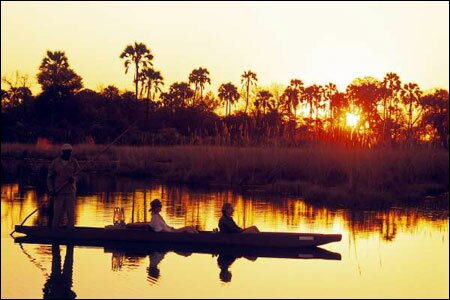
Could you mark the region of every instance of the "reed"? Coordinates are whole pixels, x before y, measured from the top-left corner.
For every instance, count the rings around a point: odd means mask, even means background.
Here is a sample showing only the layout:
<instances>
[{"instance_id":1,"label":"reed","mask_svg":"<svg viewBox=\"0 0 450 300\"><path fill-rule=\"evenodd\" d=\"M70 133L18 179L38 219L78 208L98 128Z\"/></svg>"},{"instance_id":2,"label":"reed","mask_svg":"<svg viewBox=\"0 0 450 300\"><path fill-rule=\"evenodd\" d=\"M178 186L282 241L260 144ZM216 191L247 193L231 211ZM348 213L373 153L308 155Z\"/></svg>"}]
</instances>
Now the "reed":
<instances>
[{"instance_id":1,"label":"reed","mask_svg":"<svg viewBox=\"0 0 450 300\"><path fill-rule=\"evenodd\" d=\"M240 189L256 189L270 193L286 195L297 195L315 203L344 206L379 206L394 205L398 203L416 203L426 196L448 192L449 183L449 150L429 148L387 148L369 149L338 146L317 145L293 148L283 147L241 147L207 146L138 147L130 146L114 146L100 157L99 160L118 161L117 174L132 176L142 176L159 179L165 182L182 183L205 186L222 186ZM19 157L51 158L57 155L59 146L49 146L45 149L36 145L14 144L2 144L2 159L6 157ZM86 145L74 145L74 156L80 160L87 160L103 149L102 145Z\"/></svg>"}]
</instances>

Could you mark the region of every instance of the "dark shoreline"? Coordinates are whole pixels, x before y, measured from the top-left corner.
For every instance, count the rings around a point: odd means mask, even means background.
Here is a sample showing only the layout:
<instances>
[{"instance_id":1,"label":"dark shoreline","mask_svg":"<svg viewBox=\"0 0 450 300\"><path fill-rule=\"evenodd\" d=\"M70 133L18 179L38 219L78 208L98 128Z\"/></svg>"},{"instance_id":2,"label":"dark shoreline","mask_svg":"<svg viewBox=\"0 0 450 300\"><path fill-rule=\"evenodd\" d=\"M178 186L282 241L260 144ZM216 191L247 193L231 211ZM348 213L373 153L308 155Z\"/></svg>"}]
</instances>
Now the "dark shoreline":
<instances>
[{"instance_id":1,"label":"dark shoreline","mask_svg":"<svg viewBox=\"0 0 450 300\"><path fill-rule=\"evenodd\" d=\"M126 179L134 182L138 181L138 186L149 183L154 184L163 184L169 186L182 186L194 191L222 191L226 190L245 195L255 195L267 197L300 197L307 203L316 206L321 206L334 209L375 209L379 210L388 209L392 207L414 207L431 206L438 209L449 210L449 195L448 190L440 186L430 185L427 192L427 186L424 186L422 191L413 195L398 197L394 200L382 199L380 194L371 195L372 197L361 201L361 197L365 196L364 190L358 194L357 190L351 191L340 190L335 187L328 187L309 185L308 183L294 182L267 184L238 185L203 182L172 180L164 180L143 174L113 174L99 170L93 170L84 173L83 177L91 176L110 177L114 179ZM35 187L40 194L46 193L45 177L38 173L34 173L26 178L19 178L4 170L2 163L1 184L9 184L19 182L26 185ZM343 201L339 201L338 197L342 197ZM305 196L302 192L310 193Z\"/></svg>"},{"instance_id":2,"label":"dark shoreline","mask_svg":"<svg viewBox=\"0 0 450 300\"><path fill-rule=\"evenodd\" d=\"M261 195L301 197L313 205L342 208L368 209L373 208L387 208L400 205L415 206L434 198L439 199L443 198L448 209L448 163L449 159L448 151L440 149L344 149L321 146L317 147L291 148L249 148L198 146L144 147L114 146L94 163L88 161L102 149L103 145L75 145L74 155L82 166L88 163L87 172L154 181L209 190L224 189L244 193L256 193ZM7 180L14 181L18 178L29 178L29 184L35 185L35 181L44 183L48 165L57 152L57 146L47 149L41 149L35 145L15 144L2 144L2 181Z\"/></svg>"}]
</instances>

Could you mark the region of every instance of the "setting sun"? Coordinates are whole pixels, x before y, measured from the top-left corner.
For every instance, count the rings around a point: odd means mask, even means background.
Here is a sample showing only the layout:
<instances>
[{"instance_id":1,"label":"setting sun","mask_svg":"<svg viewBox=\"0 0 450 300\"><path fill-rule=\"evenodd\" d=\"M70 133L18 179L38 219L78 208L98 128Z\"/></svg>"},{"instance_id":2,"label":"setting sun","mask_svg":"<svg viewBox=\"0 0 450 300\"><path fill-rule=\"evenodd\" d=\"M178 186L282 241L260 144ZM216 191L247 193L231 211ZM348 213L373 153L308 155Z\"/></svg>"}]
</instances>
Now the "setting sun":
<instances>
[{"instance_id":1,"label":"setting sun","mask_svg":"<svg viewBox=\"0 0 450 300\"><path fill-rule=\"evenodd\" d=\"M357 114L352 113L348 112L346 114L346 122L347 126L352 127L356 127L360 119L360 116Z\"/></svg>"}]
</instances>

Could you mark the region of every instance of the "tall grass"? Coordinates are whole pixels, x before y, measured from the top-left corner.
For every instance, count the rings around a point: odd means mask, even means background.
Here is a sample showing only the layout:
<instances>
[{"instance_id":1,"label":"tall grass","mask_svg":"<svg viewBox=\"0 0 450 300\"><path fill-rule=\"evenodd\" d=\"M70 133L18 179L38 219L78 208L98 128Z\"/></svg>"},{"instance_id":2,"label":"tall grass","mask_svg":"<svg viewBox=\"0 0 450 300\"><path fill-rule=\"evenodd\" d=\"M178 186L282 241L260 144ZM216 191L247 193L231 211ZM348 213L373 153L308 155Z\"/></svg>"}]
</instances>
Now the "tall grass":
<instances>
[{"instance_id":1,"label":"tall grass","mask_svg":"<svg viewBox=\"0 0 450 300\"><path fill-rule=\"evenodd\" d=\"M269 193L299 195L310 201L344 206L393 205L399 202L418 202L426 195L448 192L449 168L449 154L447 150L427 148L405 149L384 148L380 149L361 149L322 145L298 148L198 146L148 147L116 146L112 147L97 159L118 161L117 173L134 176L146 176L168 182L186 183L205 185L219 185L247 189L258 189ZM59 146L51 146L46 150L33 145L13 144L3 144L2 149L2 157L19 157L25 155L29 157L51 158L57 155ZM87 160L96 156L105 147L97 145L75 145L74 156L81 160Z\"/></svg>"}]
</instances>

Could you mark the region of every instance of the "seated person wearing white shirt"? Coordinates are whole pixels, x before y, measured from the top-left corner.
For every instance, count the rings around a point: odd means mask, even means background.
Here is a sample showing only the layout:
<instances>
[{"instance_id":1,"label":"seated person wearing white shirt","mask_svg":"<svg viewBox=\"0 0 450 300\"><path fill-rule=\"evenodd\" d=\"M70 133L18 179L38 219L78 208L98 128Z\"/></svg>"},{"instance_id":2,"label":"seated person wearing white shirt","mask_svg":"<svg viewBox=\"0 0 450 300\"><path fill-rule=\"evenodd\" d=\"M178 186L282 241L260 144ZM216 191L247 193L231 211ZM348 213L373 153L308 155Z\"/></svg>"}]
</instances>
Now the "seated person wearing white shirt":
<instances>
[{"instance_id":1,"label":"seated person wearing white shirt","mask_svg":"<svg viewBox=\"0 0 450 300\"><path fill-rule=\"evenodd\" d=\"M180 228L177 229L173 227L167 225L166 223L160 214L159 214L161 210L162 206L161 200L155 199L149 204L151 205L151 209L150 210L152 214L152 216L151 220L149 224L154 231L157 232L177 232L194 233L198 233L198 231L192 226L187 226Z\"/></svg>"}]
</instances>

